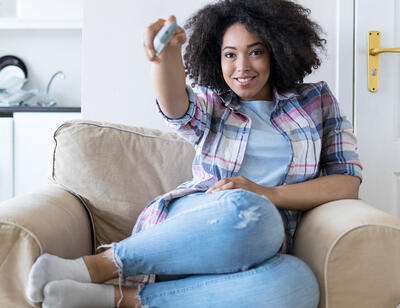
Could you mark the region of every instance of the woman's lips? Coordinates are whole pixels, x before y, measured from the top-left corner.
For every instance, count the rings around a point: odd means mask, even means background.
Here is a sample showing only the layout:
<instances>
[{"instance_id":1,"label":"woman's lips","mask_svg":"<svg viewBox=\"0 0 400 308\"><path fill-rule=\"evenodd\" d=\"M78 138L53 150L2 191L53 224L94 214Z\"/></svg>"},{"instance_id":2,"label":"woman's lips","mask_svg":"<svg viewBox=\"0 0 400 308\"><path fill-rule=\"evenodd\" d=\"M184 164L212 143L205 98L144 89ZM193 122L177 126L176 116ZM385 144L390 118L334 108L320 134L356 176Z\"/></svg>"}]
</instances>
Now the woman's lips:
<instances>
[{"instance_id":1,"label":"woman's lips","mask_svg":"<svg viewBox=\"0 0 400 308\"><path fill-rule=\"evenodd\" d=\"M252 77L235 77L233 78L235 81L239 86L244 87L250 85L252 82L256 77L254 76Z\"/></svg>"}]
</instances>

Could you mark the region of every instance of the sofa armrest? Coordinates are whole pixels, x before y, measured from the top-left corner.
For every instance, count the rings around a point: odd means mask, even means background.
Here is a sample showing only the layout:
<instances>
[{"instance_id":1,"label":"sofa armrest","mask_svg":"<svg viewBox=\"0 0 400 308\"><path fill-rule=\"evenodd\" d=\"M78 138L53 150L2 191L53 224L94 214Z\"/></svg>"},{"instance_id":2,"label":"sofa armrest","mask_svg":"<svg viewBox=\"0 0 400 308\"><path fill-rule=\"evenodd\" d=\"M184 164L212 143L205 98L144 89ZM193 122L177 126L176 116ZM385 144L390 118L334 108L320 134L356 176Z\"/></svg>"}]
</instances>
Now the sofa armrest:
<instances>
[{"instance_id":1,"label":"sofa armrest","mask_svg":"<svg viewBox=\"0 0 400 308\"><path fill-rule=\"evenodd\" d=\"M31 307L25 297L25 292L28 275L30 268L37 257L46 252L67 258L74 258L92 253L92 238L90 221L86 209L78 199L68 192L54 185L50 185L35 193L28 194L0 203L0 288L1 292L0 307Z\"/></svg>"},{"instance_id":2,"label":"sofa armrest","mask_svg":"<svg viewBox=\"0 0 400 308\"><path fill-rule=\"evenodd\" d=\"M319 282L321 294L320 307L338 308L369 307L396 307L400 302L400 220L373 207L361 200L339 200L322 205L307 212L302 219L296 232L294 243L294 254L308 264L317 276Z\"/></svg>"}]
</instances>

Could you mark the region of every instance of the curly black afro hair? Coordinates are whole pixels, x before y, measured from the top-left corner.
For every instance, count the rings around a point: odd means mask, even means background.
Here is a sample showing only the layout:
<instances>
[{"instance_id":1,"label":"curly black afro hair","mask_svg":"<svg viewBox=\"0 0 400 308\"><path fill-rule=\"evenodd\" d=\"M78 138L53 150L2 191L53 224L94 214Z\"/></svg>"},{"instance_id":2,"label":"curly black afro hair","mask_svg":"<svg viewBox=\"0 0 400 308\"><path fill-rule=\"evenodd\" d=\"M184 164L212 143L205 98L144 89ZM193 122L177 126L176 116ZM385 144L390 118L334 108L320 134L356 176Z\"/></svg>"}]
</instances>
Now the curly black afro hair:
<instances>
[{"instance_id":1,"label":"curly black afro hair","mask_svg":"<svg viewBox=\"0 0 400 308\"><path fill-rule=\"evenodd\" d=\"M326 40L319 36L323 32L320 26L308 18L311 11L289 0L220 0L201 9L186 21L184 26L189 38L184 52L185 72L195 84L208 87L220 93L226 92L229 88L225 82L222 73L220 59L223 36L228 27L236 23L242 23L248 31L263 39L270 52L271 62L270 82L272 87L282 92L294 89L298 83L302 83L305 76L320 66L321 62L318 55L318 49L325 51Z\"/></svg>"}]
</instances>

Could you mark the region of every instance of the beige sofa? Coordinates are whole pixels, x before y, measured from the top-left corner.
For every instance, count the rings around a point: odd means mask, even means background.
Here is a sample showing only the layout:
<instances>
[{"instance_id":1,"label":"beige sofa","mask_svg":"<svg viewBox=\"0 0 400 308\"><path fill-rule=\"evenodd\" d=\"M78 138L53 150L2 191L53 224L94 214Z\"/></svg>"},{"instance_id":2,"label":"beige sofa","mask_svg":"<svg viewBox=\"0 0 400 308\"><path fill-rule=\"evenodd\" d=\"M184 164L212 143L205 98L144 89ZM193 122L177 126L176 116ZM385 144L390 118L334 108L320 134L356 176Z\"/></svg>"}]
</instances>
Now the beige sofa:
<instances>
[{"instance_id":1,"label":"beige sofa","mask_svg":"<svg viewBox=\"0 0 400 308\"><path fill-rule=\"evenodd\" d=\"M174 134L147 129L112 124L78 120L65 123L55 133L55 145L51 171L51 183L36 193L18 197L0 204L0 307L31 307L24 294L30 267L40 254L47 252L68 258L91 254L98 245L120 240L128 236L138 215L146 204L154 197L173 188L191 177L191 164L194 152L191 146ZM306 213L297 231L295 241L295 254L309 265L318 278L321 291L320 307L339 308L393 308L400 304L400 220L376 209L361 200L340 200L323 205Z\"/></svg>"}]
</instances>

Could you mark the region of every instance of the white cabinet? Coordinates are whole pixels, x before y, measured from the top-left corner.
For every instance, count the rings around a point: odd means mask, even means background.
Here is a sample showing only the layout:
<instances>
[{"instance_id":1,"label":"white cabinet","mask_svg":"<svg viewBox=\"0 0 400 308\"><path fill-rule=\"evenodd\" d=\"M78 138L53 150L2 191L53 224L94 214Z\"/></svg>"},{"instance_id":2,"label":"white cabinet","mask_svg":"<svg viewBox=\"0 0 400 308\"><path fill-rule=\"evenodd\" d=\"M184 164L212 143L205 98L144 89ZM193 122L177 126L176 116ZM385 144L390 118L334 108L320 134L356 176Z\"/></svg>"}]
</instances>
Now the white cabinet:
<instances>
[{"instance_id":1,"label":"white cabinet","mask_svg":"<svg viewBox=\"0 0 400 308\"><path fill-rule=\"evenodd\" d=\"M67 121L81 118L80 112L17 112L6 114L0 112L0 202L16 196L34 191L38 188L49 183L49 177L51 173L51 169L52 157L55 144L53 136L56 129L63 123Z\"/></svg>"},{"instance_id":2,"label":"white cabinet","mask_svg":"<svg viewBox=\"0 0 400 308\"><path fill-rule=\"evenodd\" d=\"M2 201L11 198L13 195L13 117L0 117L0 201Z\"/></svg>"},{"instance_id":3,"label":"white cabinet","mask_svg":"<svg viewBox=\"0 0 400 308\"><path fill-rule=\"evenodd\" d=\"M63 122L74 119L80 119L80 113L74 112L18 112L14 114L14 163L15 167L14 174L14 184L15 196L31 192L49 182L48 178L50 173L53 151L55 144L53 136L55 131Z\"/></svg>"}]
</instances>

